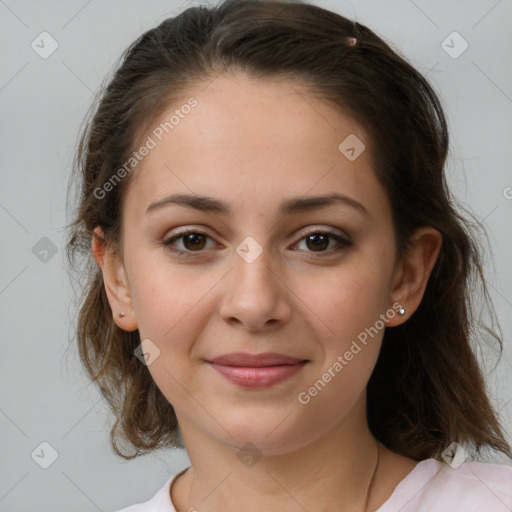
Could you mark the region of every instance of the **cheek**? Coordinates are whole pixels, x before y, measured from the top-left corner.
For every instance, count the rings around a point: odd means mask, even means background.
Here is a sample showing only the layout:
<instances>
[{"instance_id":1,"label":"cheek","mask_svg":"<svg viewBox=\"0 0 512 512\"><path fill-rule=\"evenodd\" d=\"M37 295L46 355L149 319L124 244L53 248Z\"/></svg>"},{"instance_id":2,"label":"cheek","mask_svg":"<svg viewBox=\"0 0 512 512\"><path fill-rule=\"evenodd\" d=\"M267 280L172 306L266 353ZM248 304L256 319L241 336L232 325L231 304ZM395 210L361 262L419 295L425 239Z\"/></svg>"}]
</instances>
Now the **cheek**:
<instances>
[{"instance_id":1,"label":"cheek","mask_svg":"<svg viewBox=\"0 0 512 512\"><path fill-rule=\"evenodd\" d=\"M305 275L296 281L295 286L298 295L312 312L313 318L316 317L316 323L323 334L322 338L326 341L326 349L333 350L341 350L366 329L374 325L380 317L389 307L389 266L384 259L377 263L371 263L363 257L357 256L351 264L342 265L329 271L325 271L309 276Z\"/></svg>"},{"instance_id":2,"label":"cheek","mask_svg":"<svg viewBox=\"0 0 512 512\"><path fill-rule=\"evenodd\" d=\"M388 309L387 280L382 278L383 273L365 266L364 272L359 272L353 267L344 271L340 270L320 287L318 279L313 279L307 288L308 281L303 281L304 288L300 295L308 298L307 304L314 313L308 315L318 327L314 334L322 352L322 359L314 366L304 385L298 392L298 400L313 425L316 418L321 418L327 424L337 421L358 402L365 389L379 355L384 325L380 319Z\"/></svg>"},{"instance_id":3,"label":"cheek","mask_svg":"<svg viewBox=\"0 0 512 512\"><path fill-rule=\"evenodd\" d=\"M364 391L378 357L385 325L381 319L389 310L389 278L391 270L390 259L381 254L382 258L376 259L359 254L354 260L328 273L322 274L322 280L315 276L300 281L301 285L300 297L307 297L307 304L313 313L310 317L318 327L315 335L322 351L322 360L309 377L307 385L302 389L304 400L309 400L307 407L308 414L318 418L320 414L330 416L333 421L344 411L350 410Z\"/></svg>"},{"instance_id":4,"label":"cheek","mask_svg":"<svg viewBox=\"0 0 512 512\"><path fill-rule=\"evenodd\" d=\"M205 293L213 287L218 280L209 273L169 264L165 259L157 255L145 254L132 254L131 263L131 274L132 296L138 323L138 329L141 340L150 339L159 350L158 356L148 367L151 376L168 401L178 409L190 407L190 394L198 391L189 379L192 369L190 354L206 323L210 317L211 306Z\"/></svg>"},{"instance_id":5,"label":"cheek","mask_svg":"<svg viewBox=\"0 0 512 512\"><path fill-rule=\"evenodd\" d=\"M131 262L131 279L132 297L138 323L138 327L141 338L149 338L168 349L171 342L173 347L187 345L188 341L194 338L194 330L200 330L201 325L199 319L204 315L204 294L213 287L218 280L208 272L200 272L195 268L170 264L159 254L146 254L142 253L133 255Z\"/></svg>"}]
</instances>

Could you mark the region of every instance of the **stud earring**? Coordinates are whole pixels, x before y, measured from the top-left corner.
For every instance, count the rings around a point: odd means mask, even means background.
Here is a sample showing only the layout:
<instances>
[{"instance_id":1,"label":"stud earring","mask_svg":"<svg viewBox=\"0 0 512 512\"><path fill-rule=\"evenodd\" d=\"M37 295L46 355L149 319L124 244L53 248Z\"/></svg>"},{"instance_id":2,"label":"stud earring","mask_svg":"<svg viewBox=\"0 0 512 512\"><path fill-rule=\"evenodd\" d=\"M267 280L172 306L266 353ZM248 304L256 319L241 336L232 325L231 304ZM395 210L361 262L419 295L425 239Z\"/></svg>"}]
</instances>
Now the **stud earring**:
<instances>
[{"instance_id":1,"label":"stud earring","mask_svg":"<svg viewBox=\"0 0 512 512\"><path fill-rule=\"evenodd\" d=\"M125 317L125 313L124 312L120 312L122 313L119 313L119 317L121 318Z\"/></svg>"},{"instance_id":2,"label":"stud earring","mask_svg":"<svg viewBox=\"0 0 512 512\"><path fill-rule=\"evenodd\" d=\"M403 316L404 316L406 312L405 308L401 307L400 308L398 311L399 314Z\"/></svg>"}]
</instances>

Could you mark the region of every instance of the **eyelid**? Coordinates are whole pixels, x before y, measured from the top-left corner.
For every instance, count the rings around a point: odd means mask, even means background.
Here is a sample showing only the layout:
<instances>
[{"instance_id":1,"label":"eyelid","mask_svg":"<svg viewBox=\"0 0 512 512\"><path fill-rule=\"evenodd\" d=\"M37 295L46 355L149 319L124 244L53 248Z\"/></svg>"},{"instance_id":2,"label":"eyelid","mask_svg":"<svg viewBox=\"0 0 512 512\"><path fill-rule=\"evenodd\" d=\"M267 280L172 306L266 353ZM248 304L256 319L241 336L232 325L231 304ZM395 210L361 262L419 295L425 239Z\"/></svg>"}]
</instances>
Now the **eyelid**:
<instances>
[{"instance_id":1,"label":"eyelid","mask_svg":"<svg viewBox=\"0 0 512 512\"><path fill-rule=\"evenodd\" d=\"M184 235L192 233L202 234L208 236L210 236L206 229L202 227L198 227L191 225L193 226L188 226L180 228L175 228L177 229L171 233L167 238L166 236L167 239L177 237L180 235Z\"/></svg>"},{"instance_id":2,"label":"eyelid","mask_svg":"<svg viewBox=\"0 0 512 512\"><path fill-rule=\"evenodd\" d=\"M338 228L334 228L329 226L319 225L310 225L296 233L295 237L300 237L301 239L310 234L323 233L344 238L346 242L351 242L350 238L348 234Z\"/></svg>"}]
</instances>

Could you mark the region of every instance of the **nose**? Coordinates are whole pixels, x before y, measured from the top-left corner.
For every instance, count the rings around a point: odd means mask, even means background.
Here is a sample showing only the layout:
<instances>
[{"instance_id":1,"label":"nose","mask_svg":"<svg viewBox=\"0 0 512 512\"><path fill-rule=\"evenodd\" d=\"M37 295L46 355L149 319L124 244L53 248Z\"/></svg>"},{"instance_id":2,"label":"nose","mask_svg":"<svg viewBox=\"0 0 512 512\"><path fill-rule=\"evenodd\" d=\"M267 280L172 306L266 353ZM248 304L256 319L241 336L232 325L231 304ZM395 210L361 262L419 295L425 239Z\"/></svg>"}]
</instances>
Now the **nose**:
<instances>
[{"instance_id":1,"label":"nose","mask_svg":"<svg viewBox=\"0 0 512 512\"><path fill-rule=\"evenodd\" d=\"M227 322L233 326L237 325L254 332L274 330L285 324L291 316L290 292L286 286L284 276L280 276L278 271L272 269L265 250L261 255L253 261L249 263L236 253L234 257L234 268L228 275L224 283L223 297L220 309L220 316Z\"/></svg>"}]
</instances>

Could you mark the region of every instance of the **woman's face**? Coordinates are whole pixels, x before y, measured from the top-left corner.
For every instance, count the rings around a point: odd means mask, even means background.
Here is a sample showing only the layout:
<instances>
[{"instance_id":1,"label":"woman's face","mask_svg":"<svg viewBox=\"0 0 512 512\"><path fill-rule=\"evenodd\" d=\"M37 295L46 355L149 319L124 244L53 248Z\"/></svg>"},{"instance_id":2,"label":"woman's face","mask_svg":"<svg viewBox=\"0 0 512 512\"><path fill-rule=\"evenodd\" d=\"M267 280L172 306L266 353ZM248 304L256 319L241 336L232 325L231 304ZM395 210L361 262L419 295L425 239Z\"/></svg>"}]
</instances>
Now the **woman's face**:
<instances>
[{"instance_id":1,"label":"woman's face","mask_svg":"<svg viewBox=\"0 0 512 512\"><path fill-rule=\"evenodd\" d=\"M123 263L133 310L129 313L148 353L148 368L157 385L175 409L182 430L194 430L227 445L239 447L251 442L263 453L282 453L305 445L344 423L359 428L364 422L365 387L378 357L384 323L397 324L395 246L390 204L373 170L365 131L351 119L305 91L298 83L258 81L242 75L220 76L206 87L190 90L198 104L160 139L148 132L157 144L138 165L123 202ZM269 369L228 368L211 364L212 359L235 352L258 354L272 352L295 358L306 363ZM176 103L155 124L156 128L180 107ZM184 197L175 202L166 199L178 194ZM178 237L186 230L197 234ZM325 199L336 194L338 199Z\"/></svg>"}]
</instances>

